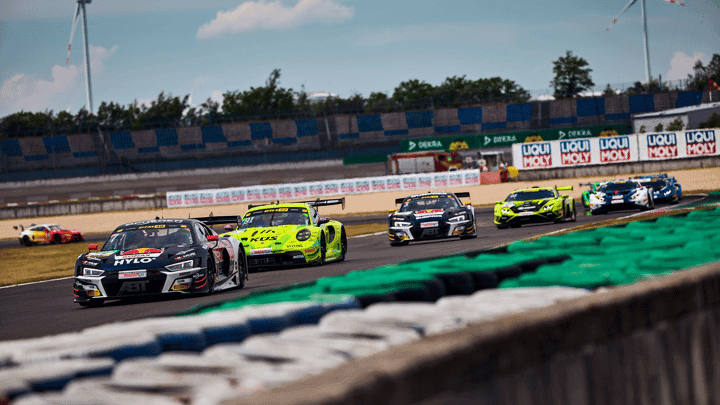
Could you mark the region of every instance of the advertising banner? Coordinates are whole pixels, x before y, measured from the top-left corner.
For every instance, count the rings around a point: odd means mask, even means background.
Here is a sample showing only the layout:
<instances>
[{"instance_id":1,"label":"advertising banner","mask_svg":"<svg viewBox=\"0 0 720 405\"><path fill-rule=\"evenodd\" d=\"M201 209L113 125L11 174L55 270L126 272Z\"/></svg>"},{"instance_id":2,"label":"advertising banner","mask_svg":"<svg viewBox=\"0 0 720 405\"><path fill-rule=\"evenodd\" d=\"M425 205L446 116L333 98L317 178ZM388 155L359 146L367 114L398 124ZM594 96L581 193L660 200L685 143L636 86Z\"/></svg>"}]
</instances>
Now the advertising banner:
<instances>
[{"instance_id":1,"label":"advertising banner","mask_svg":"<svg viewBox=\"0 0 720 405\"><path fill-rule=\"evenodd\" d=\"M218 190L214 190L215 198L215 204L229 204L230 202L230 193L228 189L220 189Z\"/></svg>"},{"instance_id":2,"label":"advertising banner","mask_svg":"<svg viewBox=\"0 0 720 405\"><path fill-rule=\"evenodd\" d=\"M389 191L395 191L402 190L402 177L400 176L391 176L385 178L386 182L386 190Z\"/></svg>"},{"instance_id":3,"label":"advertising banner","mask_svg":"<svg viewBox=\"0 0 720 405\"><path fill-rule=\"evenodd\" d=\"M347 179L349 180L344 180L340 182L341 192L343 194L354 194L356 193L355 186L355 181L351 179Z\"/></svg>"},{"instance_id":4,"label":"advertising banner","mask_svg":"<svg viewBox=\"0 0 720 405\"><path fill-rule=\"evenodd\" d=\"M309 197L309 193L308 184L304 183L301 183L293 185L293 198L296 199L303 199Z\"/></svg>"},{"instance_id":5,"label":"advertising banner","mask_svg":"<svg viewBox=\"0 0 720 405\"><path fill-rule=\"evenodd\" d=\"M370 181L371 188L370 189L371 192L382 192L387 191L386 185L386 181L384 177L378 177L376 178L371 178Z\"/></svg>"},{"instance_id":6,"label":"advertising banner","mask_svg":"<svg viewBox=\"0 0 720 405\"><path fill-rule=\"evenodd\" d=\"M247 201L246 189L242 188L233 188L231 189L230 190L230 194L231 202L234 203L241 203Z\"/></svg>"},{"instance_id":7,"label":"advertising banner","mask_svg":"<svg viewBox=\"0 0 720 405\"><path fill-rule=\"evenodd\" d=\"M261 201L262 199L262 191L260 187L251 187L246 189L247 201Z\"/></svg>"},{"instance_id":8,"label":"advertising banner","mask_svg":"<svg viewBox=\"0 0 720 405\"><path fill-rule=\"evenodd\" d=\"M324 183L323 188L324 195L335 195L340 194L340 182L338 181L328 181Z\"/></svg>"},{"instance_id":9,"label":"advertising banner","mask_svg":"<svg viewBox=\"0 0 720 405\"><path fill-rule=\"evenodd\" d=\"M277 187L275 186L263 186L262 189L262 198L265 200L277 200L278 198Z\"/></svg>"},{"instance_id":10,"label":"advertising banner","mask_svg":"<svg viewBox=\"0 0 720 405\"><path fill-rule=\"evenodd\" d=\"M278 198L281 200L288 200L293 198L293 189L292 185L282 185L278 186Z\"/></svg>"},{"instance_id":11,"label":"advertising banner","mask_svg":"<svg viewBox=\"0 0 720 405\"><path fill-rule=\"evenodd\" d=\"M195 206L199 205L199 197L198 192L185 192L183 195L183 206Z\"/></svg>"},{"instance_id":12,"label":"advertising banner","mask_svg":"<svg viewBox=\"0 0 720 405\"><path fill-rule=\"evenodd\" d=\"M445 171L440 173L433 173L432 178L433 176L433 188L444 188L448 187L449 181L448 175Z\"/></svg>"},{"instance_id":13,"label":"advertising banner","mask_svg":"<svg viewBox=\"0 0 720 405\"><path fill-rule=\"evenodd\" d=\"M661 160L705 156L714 155L718 155L717 144L717 129L703 129L701 130L695 130L661 133L642 134L638 135L638 144L641 160Z\"/></svg>"},{"instance_id":14,"label":"advertising banner","mask_svg":"<svg viewBox=\"0 0 720 405\"><path fill-rule=\"evenodd\" d=\"M319 197L324 195L324 184L321 182L316 182L314 183L309 183L308 185L308 189L310 197Z\"/></svg>"},{"instance_id":15,"label":"advertising banner","mask_svg":"<svg viewBox=\"0 0 720 405\"><path fill-rule=\"evenodd\" d=\"M418 188L418 182L417 175L412 174L414 175L407 175L401 176L402 178L402 186L403 190L414 190Z\"/></svg>"},{"instance_id":16,"label":"advertising banner","mask_svg":"<svg viewBox=\"0 0 720 405\"><path fill-rule=\"evenodd\" d=\"M513 160L515 167L521 170L567 167L614 163L631 162L640 160L638 149L638 135L626 135L622 136L552 141L513 145Z\"/></svg>"},{"instance_id":17,"label":"advertising banner","mask_svg":"<svg viewBox=\"0 0 720 405\"><path fill-rule=\"evenodd\" d=\"M179 207L183 206L183 197L182 193L176 192L167 192L166 194L167 206L170 208L175 207Z\"/></svg>"},{"instance_id":18,"label":"advertising banner","mask_svg":"<svg viewBox=\"0 0 720 405\"><path fill-rule=\"evenodd\" d=\"M215 204L214 194L214 190L205 190L199 192L199 204L202 205L210 205Z\"/></svg>"}]
</instances>

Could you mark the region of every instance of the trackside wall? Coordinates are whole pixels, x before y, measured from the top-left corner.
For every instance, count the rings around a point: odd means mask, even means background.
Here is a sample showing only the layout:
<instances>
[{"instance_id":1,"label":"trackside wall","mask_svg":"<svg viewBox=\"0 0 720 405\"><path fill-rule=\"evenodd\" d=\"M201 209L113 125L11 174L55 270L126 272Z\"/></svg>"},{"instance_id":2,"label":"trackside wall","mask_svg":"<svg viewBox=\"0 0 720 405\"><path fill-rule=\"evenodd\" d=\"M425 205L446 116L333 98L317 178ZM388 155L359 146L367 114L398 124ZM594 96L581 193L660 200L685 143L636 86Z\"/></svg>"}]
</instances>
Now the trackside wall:
<instances>
[{"instance_id":1,"label":"trackside wall","mask_svg":"<svg viewBox=\"0 0 720 405\"><path fill-rule=\"evenodd\" d=\"M602 404L683 403L712 404L720 402L720 293L720 263L716 263L565 302L557 305L518 314L388 350L381 354L347 363L329 372L246 398L238 398L225 404L446 404Z\"/></svg>"}]
</instances>

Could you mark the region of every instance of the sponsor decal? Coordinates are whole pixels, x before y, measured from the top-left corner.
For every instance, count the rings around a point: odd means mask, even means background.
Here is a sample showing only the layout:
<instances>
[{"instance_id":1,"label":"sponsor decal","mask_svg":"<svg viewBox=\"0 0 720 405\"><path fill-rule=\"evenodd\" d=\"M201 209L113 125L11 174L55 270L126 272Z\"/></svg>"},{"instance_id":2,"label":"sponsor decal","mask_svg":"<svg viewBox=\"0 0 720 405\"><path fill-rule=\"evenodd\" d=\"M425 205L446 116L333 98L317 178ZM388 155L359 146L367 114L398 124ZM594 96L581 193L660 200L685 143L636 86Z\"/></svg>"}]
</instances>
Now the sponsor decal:
<instances>
[{"instance_id":1,"label":"sponsor decal","mask_svg":"<svg viewBox=\"0 0 720 405\"><path fill-rule=\"evenodd\" d=\"M578 140L560 141L561 165L568 165L587 164L591 162L590 141L582 139Z\"/></svg>"},{"instance_id":2,"label":"sponsor decal","mask_svg":"<svg viewBox=\"0 0 720 405\"><path fill-rule=\"evenodd\" d=\"M161 229L166 227L166 225L162 224L158 225L155 225L141 226L136 229L142 230L140 229ZM121 230L117 232L121 232L123 230Z\"/></svg>"},{"instance_id":3,"label":"sponsor decal","mask_svg":"<svg viewBox=\"0 0 720 405\"><path fill-rule=\"evenodd\" d=\"M438 227L439 225L440 224L436 221L431 221L433 222L422 222L420 225L421 228L429 228Z\"/></svg>"},{"instance_id":4,"label":"sponsor decal","mask_svg":"<svg viewBox=\"0 0 720 405\"><path fill-rule=\"evenodd\" d=\"M552 167L551 146L549 142L545 142L543 143L539 143L525 144L521 145L522 159L523 167L526 168Z\"/></svg>"},{"instance_id":5,"label":"sponsor decal","mask_svg":"<svg viewBox=\"0 0 720 405\"><path fill-rule=\"evenodd\" d=\"M600 161L604 163L607 162L611 162L630 161L630 142L629 137L625 136L621 137L611 137L599 139L600 157Z\"/></svg>"},{"instance_id":6,"label":"sponsor decal","mask_svg":"<svg viewBox=\"0 0 720 405\"><path fill-rule=\"evenodd\" d=\"M199 195L199 199L201 204L214 204L214 196L212 193L202 192Z\"/></svg>"},{"instance_id":7,"label":"sponsor decal","mask_svg":"<svg viewBox=\"0 0 720 405\"><path fill-rule=\"evenodd\" d=\"M441 213L444 211L441 209L428 209L430 210L425 210L417 211L416 214L424 214L437 213Z\"/></svg>"},{"instance_id":8,"label":"sponsor decal","mask_svg":"<svg viewBox=\"0 0 720 405\"><path fill-rule=\"evenodd\" d=\"M175 256L174 260L182 260L194 257L197 254L194 252L190 252L192 253L186 253L179 256Z\"/></svg>"},{"instance_id":9,"label":"sponsor decal","mask_svg":"<svg viewBox=\"0 0 720 405\"><path fill-rule=\"evenodd\" d=\"M268 254L272 253L272 249L270 248L262 248L260 249L251 249L250 252L251 255L262 254Z\"/></svg>"},{"instance_id":10,"label":"sponsor decal","mask_svg":"<svg viewBox=\"0 0 720 405\"><path fill-rule=\"evenodd\" d=\"M685 132L686 150L688 156L708 155L712 155L716 154L716 139L714 130L700 130L696 131L689 131Z\"/></svg>"},{"instance_id":11,"label":"sponsor decal","mask_svg":"<svg viewBox=\"0 0 720 405\"><path fill-rule=\"evenodd\" d=\"M124 282L120 289L119 288L118 294L120 295L124 293L131 293L144 292L146 291L146 287L149 282L148 279L144 281Z\"/></svg>"},{"instance_id":12,"label":"sponsor decal","mask_svg":"<svg viewBox=\"0 0 720 405\"><path fill-rule=\"evenodd\" d=\"M386 189L386 183L384 179L373 179L371 182L371 190L374 191L385 191Z\"/></svg>"},{"instance_id":13,"label":"sponsor decal","mask_svg":"<svg viewBox=\"0 0 720 405\"><path fill-rule=\"evenodd\" d=\"M121 271L117 274L119 279L123 279L142 278L147 277L147 270L133 270L131 271Z\"/></svg>"},{"instance_id":14,"label":"sponsor decal","mask_svg":"<svg viewBox=\"0 0 720 405\"><path fill-rule=\"evenodd\" d=\"M133 264L146 264L151 263L154 259L155 258L143 257L141 258L134 258L120 259L116 259L114 263L114 266L119 266Z\"/></svg>"},{"instance_id":15,"label":"sponsor decal","mask_svg":"<svg viewBox=\"0 0 720 405\"><path fill-rule=\"evenodd\" d=\"M171 287L171 288L173 291L177 291L186 290L190 288L190 285L188 284L176 284Z\"/></svg>"},{"instance_id":16,"label":"sponsor decal","mask_svg":"<svg viewBox=\"0 0 720 405\"><path fill-rule=\"evenodd\" d=\"M665 133L661 134L648 134L647 137L648 158L655 159L674 157L678 157L678 152L676 135L673 133Z\"/></svg>"},{"instance_id":17,"label":"sponsor decal","mask_svg":"<svg viewBox=\"0 0 720 405\"><path fill-rule=\"evenodd\" d=\"M469 149L468 143L463 140L459 140L453 142L449 145L448 150L452 151Z\"/></svg>"},{"instance_id":18,"label":"sponsor decal","mask_svg":"<svg viewBox=\"0 0 720 405\"><path fill-rule=\"evenodd\" d=\"M140 248L122 252L120 255L126 258L130 256L135 257L156 257L160 255L165 249L147 248Z\"/></svg>"},{"instance_id":19,"label":"sponsor decal","mask_svg":"<svg viewBox=\"0 0 720 405\"><path fill-rule=\"evenodd\" d=\"M253 215L262 213L281 212L288 212L289 210L289 208L273 208L269 209L262 209L255 211L253 211ZM251 215L246 215L246 217L250 216Z\"/></svg>"},{"instance_id":20,"label":"sponsor decal","mask_svg":"<svg viewBox=\"0 0 720 405\"><path fill-rule=\"evenodd\" d=\"M112 250L114 251L104 251L89 253L86 254L86 258L97 257L107 257L115 254L119 251L116 250Z\"/></svg>"},{"instance_id":21,"label":"sponsor decal","mask_svg":"<svg viewBox=\"0 0 720 405\"><path fill-rule=\"evenodd\" d=\"M261 242L272 241L277 240L277 236L263 236L259 237L253 237L249 239L249 242Z\"/></svg>"},{"instance_id":22,"label":"sponsor decal","mask_svg":"<svg viewBox=\"0 0 720 405\"><path fill-rule=\"evenodd\" d=\"M154 219L152 220L148 220L138 221L126 224L124 225L129 227L131 226L140 225L150 224L169 223L174 224L183 222L183 220L179 219Z\"/></svg>"},{"instance_id":23,"label":"sponsor decal","mask_svg":"<svg viewBox=\"0 0 720 405\"><path fill-rule=\"evenodd\" d=\"M421 235L421 238L428 236L437 236L439 232L440 231L436 228L426 228L428 229L424 229Z\"/></svg>"}]
</instances>

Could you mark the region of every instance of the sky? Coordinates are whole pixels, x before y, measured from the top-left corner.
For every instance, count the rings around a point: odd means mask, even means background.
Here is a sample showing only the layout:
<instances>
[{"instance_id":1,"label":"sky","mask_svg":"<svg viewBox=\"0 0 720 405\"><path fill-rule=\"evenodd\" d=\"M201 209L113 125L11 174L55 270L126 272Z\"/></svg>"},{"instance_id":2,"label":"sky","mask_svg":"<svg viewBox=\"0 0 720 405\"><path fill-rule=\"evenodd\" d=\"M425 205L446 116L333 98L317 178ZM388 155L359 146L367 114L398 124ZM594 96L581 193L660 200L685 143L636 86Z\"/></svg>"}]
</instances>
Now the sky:
<instances>
[{"instance_id":1,"label":"sky","mask_svg":"<svg viewBox=\"0 0 720 405\"><path fill-rule=\"evenodd\" d=\"M535 95L552 93L553 62L570 50L587 61L598 91L610 84L645 82L641 11L639 0L609 30L605 30L630 0L589 1L585 0L482 1L478 0L135 0L93 0L87 7L93 101L95 111L102 101L124 105L157 99L160 92L181 97L191 94L191 104L198 105L209 98L221 102L223 93L263 86L273 69L281 69L280 86L309 92L326 91L344 97L381 92L390 95L402 81L417 79L436 86L452 75L474 79L496 77L512 80ZM68 111L74 114L87 105L82 28L78 23L68 64L66 59L76 2L72 0L0 0L0 118L19 111ZM697 59L707 64L715 53L720 53L720 0L684 0L684 6L661 0L647 0L651 75L667 80L686 79Z\"/></svg>"}]
</instances>

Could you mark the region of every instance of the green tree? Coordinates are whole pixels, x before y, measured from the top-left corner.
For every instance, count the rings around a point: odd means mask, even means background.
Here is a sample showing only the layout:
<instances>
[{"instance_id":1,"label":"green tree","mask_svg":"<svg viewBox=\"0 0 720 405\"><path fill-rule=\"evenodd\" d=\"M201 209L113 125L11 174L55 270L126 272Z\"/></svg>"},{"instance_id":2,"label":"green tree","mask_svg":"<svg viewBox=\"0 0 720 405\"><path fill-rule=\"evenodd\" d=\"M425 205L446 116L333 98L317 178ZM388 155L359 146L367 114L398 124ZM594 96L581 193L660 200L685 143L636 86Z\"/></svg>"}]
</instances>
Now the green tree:
<instances>
[{"instance_id":1,"label":"green tree","mask_svg":"<svg viewBox=\"0 0 720 405\"><path fill-rule=\"evenodd\" d=\"M708 120L704 122L699 124L698 128L720 128L720 114L717 113L713 113L709 119L708 117Z\"/></svg>"},{"instance_id":2,"label":"green tree","mask_svg":"<svg viewBox=\"0 0 720 405\"><path fill-rule=\"evenodd\" d=\"M659 123L655 126L654 131L657 132L662 132L664 127L662 123Z\"/></svg>"},{"instance_id":3,"label":"green tree","mask_svg":"<svg viewBox=\"0 0 720 405\"><path fill-rule=\"evenodd\" d=\"M715 53L706 67L703 65L702 61L697 60L693 68L693 73L688 75L688 90L699 90L704 91L708 89L708 76L716 83L720 84L720 54Z\"/></svg>"},{"instance_id":4,"label":"green tree","mask_svg":"<svg viewBox=\"0 0 720 405\"><path fill-rule=\"evenodd\" d=\"M684 123L680 117L678 117L670 123L667 128L668 131L682 131L684 127Z\"/></svg>"},{"instance_id":5,"label":"green tree","mask_svg":"<svg viewBox=\"0 0 720 405\"><path fill-rule=\"evenodd\" d=\"M608 83L602 94L602 97L612 97L617 95L617 94L613 88L612 90L612 88L609 83Z\"/></svg>"},{"instance_id":6,"label":"green tree","mask_svg":"<svg viewBox=\"0 0 720 405\"><path fill-rule=\"evenodd\" d=\"M424 99L428 99L434 95L435 91L434 87L424 81L420 81L416 79L412 79L400 83L394 90L392 98L402 106L407 106Z\"/></svg>"},{"instance_id":7,"label":"green tree","mask_svg":"<svg viewBox=\"0 0 720 405\"><path fill-rule=\"evenodd\" d=\"M372 92L369 97L365 101L365 112L368 113L373 112L377 112L390 111L393 105L391 100L386 93L378 92Z\"/></svg>"},{"instance_id":8,"label":"green tree","mask_svg":"<svg viewBox=\"0 0 720 405\"><path fill-rule=\"evenodd\" d=\"M594 85L590 75L591 69L587 67L588 63L585 59L573 55L571 50L567 50L566 55L553 62L553 72L555 75L554 79L549 83L554 90L554 96L556 99L574 97L580 92L591 89Z\"/></svg>"}]
</instances>

